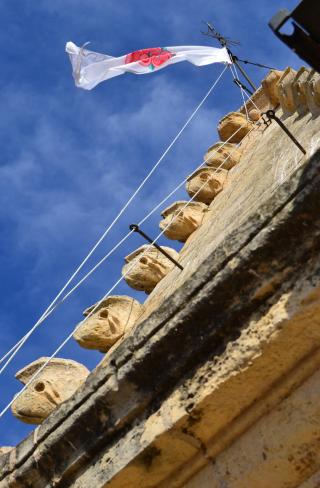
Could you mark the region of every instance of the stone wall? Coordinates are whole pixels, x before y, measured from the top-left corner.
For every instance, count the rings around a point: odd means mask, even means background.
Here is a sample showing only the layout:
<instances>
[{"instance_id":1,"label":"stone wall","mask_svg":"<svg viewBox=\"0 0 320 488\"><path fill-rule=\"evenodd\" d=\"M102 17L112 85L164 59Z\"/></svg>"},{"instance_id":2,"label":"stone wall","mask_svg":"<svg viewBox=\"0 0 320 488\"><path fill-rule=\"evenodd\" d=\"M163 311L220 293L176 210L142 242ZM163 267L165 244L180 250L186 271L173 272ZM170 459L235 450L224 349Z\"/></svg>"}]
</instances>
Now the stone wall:
<instances>
[{"instance_id":1,"label":"stone wall","mask_svg":"<svg viewBox=\"0 0 320 488\"><path fill-rule=\"evenodd\" d=\"M210 204L201 222L187 239L178 258L184 269L173 267L153 289L139 312L139 319L109 350L102 362L70 399L64 402L26 439L15 448L0 456L0 488L109 486L113 488L156 487L230 487L267 488L316 487L320 465L319 452L320 412L318 406L320 349L320 217L319 210L320 168L319 136L320 118L306 107L288 114L284 103L275 112L308 151L305 157L275 122L268 126L259 118L254 130L241 142L241 160L228 171L226 182ZM268 101L260 89L254 99L260 109L268 108ZM107 316L110 324L118 319L108 310ZM290 90L290 83L282 89Z\"/></svg>"}]
</instances>

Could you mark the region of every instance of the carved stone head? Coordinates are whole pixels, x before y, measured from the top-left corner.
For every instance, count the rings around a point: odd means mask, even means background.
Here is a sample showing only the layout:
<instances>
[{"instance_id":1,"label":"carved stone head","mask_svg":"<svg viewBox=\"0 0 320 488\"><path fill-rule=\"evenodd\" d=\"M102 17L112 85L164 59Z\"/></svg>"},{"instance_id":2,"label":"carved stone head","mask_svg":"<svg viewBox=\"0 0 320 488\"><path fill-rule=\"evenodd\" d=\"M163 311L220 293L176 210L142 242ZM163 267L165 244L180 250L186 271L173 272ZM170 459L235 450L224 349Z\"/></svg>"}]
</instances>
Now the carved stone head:
<instances>
[{"instance_id":1,"label":"carved stone head","mask_svg":"<svg viewBox=\"0 0 320 488\"><path fill-rule=\"evenodd\" d=\"M95 349L101 352L107 352L113 344L115 344L123 335L126 331L130 330L142 312L143 306L136 300L127 296L111 296L103 300L92 314L77 329L73 336L80 346L89 349ZM88 316L96 306L95 304L83 312L84 316Z\"/></svg>"},{"instance_id":2,"label":"carved stone head","mask_svg":"<svg viewBox=\"0 0 320 488\"><path fill-rule=\"evenodd\" d=\"M316 116L320 115L320 74L312 70L309 75L306 82L306 98L308 107L311 113Z\"/></svg>"},{"instance_id":3,"label":"carved stone head","mask_svg":"<svg viewBox=\"0 0 320 488\"><path fill-rule=\"evenodd\" d=\"M166 257L162 253L152 246L143 245L125 258L126 263L122 269L122 273L128 285L137 290L145 291L148 295L155 287L164 277L168 272L172 270L175 265ZM171 248L163 246L161 247L178 262L179 256L178 252Z\"/></svg>"},{"instance_id":4,"label":"carved stone head","mask_svg":"<svg viewBox=\"0 0 320 488\"><path fill-rule=\"evenodd\" d=\"M89 373L88 369L81 364L75 361L57 358L53 358L50 362L21 395L16 398L11 407L13 415L23 422L30 424L39 424L50 415L51 412L60 404L71 396L85 380ZM49 358L43 357L26 366L15 375L18 380L25 385Z\"/></svg>"},{"instance_id":5,"label":"carved stone head","mask_svg":"<svg viewBox=\"0 0 320 488\"><path fill-rule=\"evenodd\" d=\"M207 205L197 202L177 201L164 210L161 214L164 219L159 224L161 230L167 229L164 232L167 238L180 241L181 242L185 242L190 235L201 225L204 215L204 213L207 209Z\"/></svg>"},{"instance_id":6,"label":"carved stone head","mask_svg":"<svg viewBox=\"0 0 320 488\"><path fill-rule=\"evenodd\" d=\"M283 112L289 114L293 113L296 109L295 102L293 94L293 83L297 73L296 71L289 67L283 73L279 81L278 86L279 101Z\"/></svg>"},{"instance_id":7,"label":"carved stone head","mask_svg":"<svg viewBox=\"0 0 320 488\"><path fill-rule=\"evenodd\" d=\"M307 97L307 83L311 70L304 67L301 67L298 71L295 77L292 85L294 102L296 109L299 113L303 113L308 110Z\"/></svg>"},{"instance_id":8,"label":"carved stone head","mask_svg":"<svg viewBox=\"0 0 320 488\"><path fill-rule=\"evenodd\" d=\"M283 71L273 70L271 70L261 84L264 92L269 101L271 106L275 107L279 104L280 100L279 99L278 84L283 73Z\"/></svg>"},{"instance_id":9,"label":"carved stone head","mask_svg":"<svg viewBox=\"0 0 320 488\"><path fill-rule=\"evenodd\" d=\"M208 167L221 168L228 170L235 166L240 161L241 155L241 151L236 144L218 142L209 148L207 152L204 157L204 161Z\"/></svg>"},{"instance_id":10,"label":"carved stone head","mask_svg":"<svg viewBox=\"0 0 320 488\"><path fill-rule=\"evenodd\" d=\"M223 170L217 170L213 168L207 167L203 167L193 173L188 179L186 185L186 189L190 197L194 197L195 201L199 201L206 204L210 204L214 199L222 190L225 184L227 176L227 171Z\"/></svg>"},{"instance_id":11,"label":"carved stone head","mask_svg":"<svg viewBox=\"0 0 320 488\"><path fill-rule=\"evenodd\" d=\"M228 114L220 120L218 127L218 131L221 141L227 141L231 143L239 143L248 133L252 129L253 125L251 121L247 119L245 115L239 112L233 112Z\"/></svg>"},{"instance_id":12,"label":"carved stone head","mask_svg":"<svg viewBox=\"0 0 320 488\"><path fill-rule=\"evenodd\" d=\"M255 122L256 122L260 119L262 114L261 113L258 109L254 108L250 110L248 114L250 119L251 120Z\"/></svg>"}]
</instances>

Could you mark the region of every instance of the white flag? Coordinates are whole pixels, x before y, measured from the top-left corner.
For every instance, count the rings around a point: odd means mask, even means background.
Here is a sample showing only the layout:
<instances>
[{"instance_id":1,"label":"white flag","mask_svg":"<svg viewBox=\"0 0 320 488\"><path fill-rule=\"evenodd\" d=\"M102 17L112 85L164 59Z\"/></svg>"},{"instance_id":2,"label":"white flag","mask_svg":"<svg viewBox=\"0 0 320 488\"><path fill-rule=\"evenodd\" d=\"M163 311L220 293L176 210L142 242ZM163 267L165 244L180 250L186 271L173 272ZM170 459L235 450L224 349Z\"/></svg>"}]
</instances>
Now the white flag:
<instances>
[{"instance_id":1,"label":"white flag","mask_svg":"<svg viewBox=\"0 0 320 488\"><path fill-rule=\"evenodd\" d=\"M183 61L187 61L197 66L202 66L218 62L232 64L230 57L226 48L216 48L208 46L187 46L160 48L152 48L140 50L120 57L114 57L98 53L88 50L83 47L80 48L70 41L66 45L66 51L69 55L73 71L76 86L85 89L90 90L103 81L128 72L136 74L144 74L154 72L173 64Z\"/></svg>"}]
</instances>

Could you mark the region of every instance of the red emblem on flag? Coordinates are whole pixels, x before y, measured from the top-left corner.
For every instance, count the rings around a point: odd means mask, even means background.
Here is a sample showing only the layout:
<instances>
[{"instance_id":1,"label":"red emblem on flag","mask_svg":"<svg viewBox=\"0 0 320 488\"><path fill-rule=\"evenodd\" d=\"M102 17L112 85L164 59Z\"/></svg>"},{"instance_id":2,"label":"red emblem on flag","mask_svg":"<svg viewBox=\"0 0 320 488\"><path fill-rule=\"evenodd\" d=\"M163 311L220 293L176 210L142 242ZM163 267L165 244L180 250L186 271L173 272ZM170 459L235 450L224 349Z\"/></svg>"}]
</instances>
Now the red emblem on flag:
<instances>
[{"instance_id":1,"label":"red emblem on flag","mask_svg":"<svg viewBox=\"0 0 320 488\"><path fill-rule=\"evenodd\" d=\"M150 48L148 49L144 49L136 51L127 55L125 61L126 64L132 63L137 61L143 66L148 66L152 70L155 68L160 66L166 62L175 55L168 50L161 48Z\"/></svg>"}]
</instances>

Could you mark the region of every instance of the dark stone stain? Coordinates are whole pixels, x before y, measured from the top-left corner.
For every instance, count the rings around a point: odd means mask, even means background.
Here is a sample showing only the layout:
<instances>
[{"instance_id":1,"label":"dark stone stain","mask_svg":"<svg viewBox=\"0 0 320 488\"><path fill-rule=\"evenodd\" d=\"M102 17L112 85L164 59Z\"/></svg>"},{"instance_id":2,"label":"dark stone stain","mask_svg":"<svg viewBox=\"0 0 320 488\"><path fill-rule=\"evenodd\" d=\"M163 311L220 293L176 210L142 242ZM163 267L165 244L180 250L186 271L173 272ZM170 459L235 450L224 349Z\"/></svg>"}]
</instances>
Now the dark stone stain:
<instances>
[{"instance_id":1,"label":"dark stone stain","mask_svg":"<svg viewBox=\"0 0 320 488\"><path fill-rule=\"evenodd\" d=\"M151 446L146 449L139 457L139 462L144 465L147 469L150 469L154 461L157 457L161 455L161 450L155 446Z\"/></svg>"}]
</instances>

